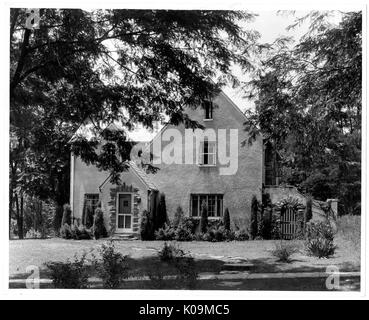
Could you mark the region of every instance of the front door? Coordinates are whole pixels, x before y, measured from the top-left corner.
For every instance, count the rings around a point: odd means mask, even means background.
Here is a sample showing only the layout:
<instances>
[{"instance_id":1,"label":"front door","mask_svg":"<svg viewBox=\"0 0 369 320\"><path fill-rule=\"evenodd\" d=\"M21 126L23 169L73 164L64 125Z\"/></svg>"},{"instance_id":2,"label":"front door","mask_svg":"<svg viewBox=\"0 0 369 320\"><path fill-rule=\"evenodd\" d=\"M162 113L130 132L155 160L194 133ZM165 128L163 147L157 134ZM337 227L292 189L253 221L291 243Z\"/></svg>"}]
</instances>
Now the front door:
<instances>
[{"instance_id":1,"label":"front door","mask_svg":"<svg viewBox=\"0 0 369 320\"><path fill-rule=\"evenodd\" d=\"M117 213L117 227L116 231L121 233L128 232L132 232L133 209L133 202L132 200L133 194L120 193L118 194Z\"/></svg>"}]
</instances>

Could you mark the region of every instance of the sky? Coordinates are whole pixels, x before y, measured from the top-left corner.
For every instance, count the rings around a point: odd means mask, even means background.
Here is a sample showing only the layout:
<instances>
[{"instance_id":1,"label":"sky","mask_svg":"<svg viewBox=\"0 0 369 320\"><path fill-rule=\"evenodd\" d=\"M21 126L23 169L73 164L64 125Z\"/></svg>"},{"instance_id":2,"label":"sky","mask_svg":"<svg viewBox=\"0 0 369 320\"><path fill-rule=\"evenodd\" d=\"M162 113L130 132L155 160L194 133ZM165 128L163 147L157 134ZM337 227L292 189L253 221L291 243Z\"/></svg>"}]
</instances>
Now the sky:
<instances>
[{"instance_id":1,"label":"sky","mask_svg":"<svg viewBox=\"0 0 369 320\"><path fill-rule=\"evenodd\" d=\"M305 16L309 11L296 11L293 15L285 11L284 12L274 11L258 11L253 13L259 14L254 20L254 21L243 24L243 28L255 30L259 32L261 37L259 41L262 43L271 43L279 37L282 36L292 36L297 41L308 31L309 21L307 21L293 30L287 30L287 26L292 25L296 18ZM229 86L222 89L242 111L253 108L253 102L243 98L243 93L241 89L233 89ZM337 12L330 18L330 22L335 24L340 21L341 15ZM234 74L242 80L247 80L247 75L235 69Z\"/></svg>"}]
</instances>

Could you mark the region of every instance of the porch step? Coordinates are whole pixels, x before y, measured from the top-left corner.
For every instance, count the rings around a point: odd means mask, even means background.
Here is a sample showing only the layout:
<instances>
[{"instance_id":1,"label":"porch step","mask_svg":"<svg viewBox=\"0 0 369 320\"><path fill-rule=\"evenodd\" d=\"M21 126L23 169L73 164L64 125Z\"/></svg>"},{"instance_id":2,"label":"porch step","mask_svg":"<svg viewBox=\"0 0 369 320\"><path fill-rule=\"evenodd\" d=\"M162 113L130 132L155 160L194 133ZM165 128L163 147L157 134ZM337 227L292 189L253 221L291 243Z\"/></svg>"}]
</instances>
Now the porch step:
<instances>
[{"instance_id":1,"label":"porch step","mask_svg":"<svg viewBox=\"0 0 369 320\"><path fill-rule=\"evenodd\" d=\"M138 237L136 235L132 234L116 234L111 238L114 240L138 240Z\"/></svg>"},{"instance_id":2,"label":"porch step","mask_svg":"<svg viewBox=\"0 0 369 320\"><path fill-rule=\"evenodd\" d=\"M222 271L250 271L254 265L250 263L225 263L222 267Z\"/></svg>"}]
</instances>

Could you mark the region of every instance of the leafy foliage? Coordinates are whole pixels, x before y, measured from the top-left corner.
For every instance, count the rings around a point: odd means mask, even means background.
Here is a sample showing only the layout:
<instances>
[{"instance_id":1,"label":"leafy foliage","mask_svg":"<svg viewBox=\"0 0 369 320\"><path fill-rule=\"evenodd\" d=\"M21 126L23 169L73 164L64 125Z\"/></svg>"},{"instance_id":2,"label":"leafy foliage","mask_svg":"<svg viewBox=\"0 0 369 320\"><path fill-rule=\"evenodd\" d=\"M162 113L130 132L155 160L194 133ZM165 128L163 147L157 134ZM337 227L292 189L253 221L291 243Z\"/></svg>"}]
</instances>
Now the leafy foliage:
<instances>
[{"instance_id":1,"label":"leafy foliage","mask_svg":"<svg viewBox=\"0 0 369 320\"><path fill-rule=\"evenodd\" d=\"M272 255L278 258L278 261L289 263L291 262L291 255L292 255L297 252L297 248L292 244L287 244L281 241L280 243L276 245L276 248L272 251Z\"/></svg>"},{"instance_id":2,"label":"leafy foliage","mask_svg":"<svg viewBox=\"0 0 369 320\"><path fill-rule=\"evenodd\" d=\"M146 210L144 210L142 214L140 229L141 237L142 240L153 240L154 238L154 234L153 221L152 221L150 213Z\"/></svg>"},{"instance_id":3,"label":"leafy foliage","mask_svg":"<svg viewBox=\"0 0 369 320\"><path fill-rule=\"evenodd\" d=\"M252 240L253 239L255 239L258 233L258 216L259 204L257 199L255 195L253 195L251 202L251 224L250 231Z\"/></svg>"},{"instance_id":4,"label":"leafy foliage","mask_svg":"<svg viewBox=\"0 0 369 320\"><path fill-rule=\"evenodd\" d=\"M336 247L334 244L334 232L332 227L329 221L322 221L320 222L310 222L307 229L306 242L305 244L307 252L311 255L321 258L327 258L335 254Z\"/></svg>"},{"instance_id":5,"label":"leafy foliage","mask_svg":"<svg viewBox=\"0 0 369 320\"><path fill-rule=\"evenodd\" d=\"M176 227L177 227L182 220L184 216L184 213L182 208L180 207L182 206L178 206L175 213L173 222L173 226Z\"/></svg>"},{"instance_id":6,"label":"leafy foliage","mask_svg":"<svg viewBox=\"0 0 369 320\"><path fill-rule=\"evenodd\" d=\"M200 230L202 233L206 233L207 232L208 224L208 219L207 206L204 200L201 205L201 211L200 226Z\"/></svg>"},{"instance_id":7,"label":"leafy foliage","mask_svg":"<svg viewBox=\"0 0 369 320\"><path fill-rule=\"evenodd\" d=\"M95 239L97 239L107 237L107 231L104 222L103 212L101 208L99 207L95 209L94 221L93 223L92 232Z\"/></svg>"},{"instance_id":8,"label":"leafy foliage","mask_svg":"<svg viewBox=\"0 0 369 320\"><path fill-rule=\"evenodd\" d=\"M127 257L116 251L114 244L111 240L110 242L101 246L100 251L101 259L96 261L95 262L96 268L100 277L103 281L104 288L114 289L120 287L124 279L128 277L128 270Z\"/></svg>"},{"instance_id":9,"label":"leafy foliage","mask_svg":"<svg viewBox=\"0 0 369 320\"><path fill-rule=\"evenodd\" d=\"M230 231L230 216L228 208L226 208L224 212L223 221L224 226L225 230Z\"/></svg>"},{"instance_id":10,"label":"leafy foliage","mask_svg":"<svg viewBox=\"0 0 369 320\"><path fill-rule=\"evenodd\" d=\"M40 9L40 29L30 29L23 27L28 14L25 9L13 8L10 12L10 125L11 147L9 167L10 175L10 206L15 208L18 223L22 224L22 214L19 203L24 194L35 195L42 200L51 199L57 203L55 226L56 230L60 229L62 211L60 207L68 201L70 151L86 163L96 165L99 169L112 171L111 182L119 181L119 173L127 169L124 160L128 160L132 144L122 130L114 130L110 125L116 122L120 128L131 130L138 124L151 128L154 122L169 118L169 122L175 124L183 123L188 127L199 127L198 123L187 116L184 111L185 106L198 107L206 96L217 92L220 86L229 80L237 86L238 80L231 74L231 67L235 62L247 71L252 67L245 48L251 48L258 35L255 31L243 32L238 23L254 18L253 14L238 11L144 10L114 10ZM74 134L81 125L87 125L92 134L88 137L82 133ZM102 142L102 148L98 150L98 143ZM214 77L215 83L209 79Z\"/></svg>"},{"instance_id":11,"label":"leafy foliage","mask_svg":"<svg viewBox=\"0 0 369 320\"><path fill-rule=\"evenodd\" d=\"M183 257L185 254L183 250L178 246L174 244L168 244L165 242L163 247L158 253L158 255L161 261L171 261L178 258Z\"/></svg>"},{"instance_id":12,"label":"leafy foliage","mask_svg":"<svg viewBox=\"0 0 369 320\"><path fill-rule=\"evenodd\" d=\"M68 260L67 262L49 262L45 263L46 266L50 273L53 284L55 288L68 289L83 289L88 287L88 267L86 263L86 252L80 257L75 256L74 261L72 262Z\"/></svg>"},{"instance_id":13,"label":"leafy foliage","mask_svg":"<svg viewBox=\"0 0 369 320\"><path fill-rule=\"evenodd\" d=\"M303 19L312 19L310 31L294 46L285 39L279 39L272 45L266 46L261 66L255 73L247 88L249 97L255 98L255 110L248 112L248 119L245 124L245 128L250 134L250 139L243 143L251 143L257 134L261 132L266 139L271 142L281 158L280 165L280 175L284 183L295 185L303 192L311 194L314 198L324 201L328 198L339 198L343 213L360 213L361 142L362 52L362 12L342 13L342 21L336 26L327 23L326 13L312 12Z\"/></svg>"}]
</instances>

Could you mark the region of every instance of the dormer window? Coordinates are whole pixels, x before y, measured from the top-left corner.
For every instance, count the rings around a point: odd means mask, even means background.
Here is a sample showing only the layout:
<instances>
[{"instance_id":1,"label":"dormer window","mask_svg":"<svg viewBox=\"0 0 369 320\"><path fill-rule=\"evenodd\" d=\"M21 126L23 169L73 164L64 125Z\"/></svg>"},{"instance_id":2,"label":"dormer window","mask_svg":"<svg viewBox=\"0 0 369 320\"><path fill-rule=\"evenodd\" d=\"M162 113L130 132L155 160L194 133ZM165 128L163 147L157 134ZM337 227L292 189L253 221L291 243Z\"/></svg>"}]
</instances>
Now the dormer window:
<instances>
[{"instance_id":1,"label":"dormer window","mask_svg":"<svg viewBox=\"0 0 369 320\"><path fill-rule=\"evenodd\" d=\"M204 112L204 120L212 120L213 118L213 105L212 101L208 100L205 100L203 104Z\"/></svg>"}]
</instances>

